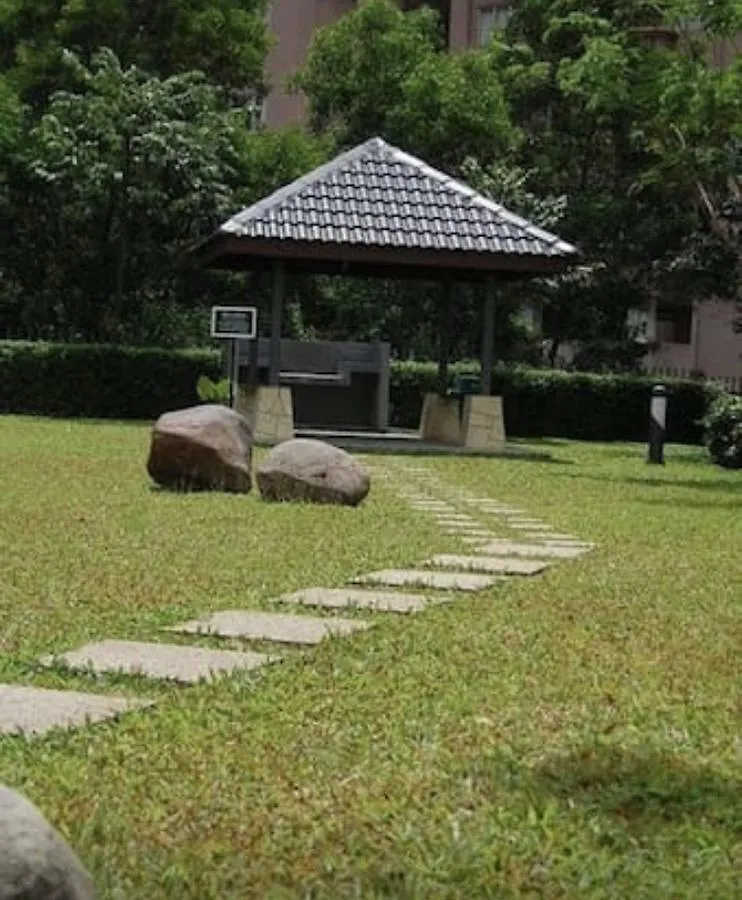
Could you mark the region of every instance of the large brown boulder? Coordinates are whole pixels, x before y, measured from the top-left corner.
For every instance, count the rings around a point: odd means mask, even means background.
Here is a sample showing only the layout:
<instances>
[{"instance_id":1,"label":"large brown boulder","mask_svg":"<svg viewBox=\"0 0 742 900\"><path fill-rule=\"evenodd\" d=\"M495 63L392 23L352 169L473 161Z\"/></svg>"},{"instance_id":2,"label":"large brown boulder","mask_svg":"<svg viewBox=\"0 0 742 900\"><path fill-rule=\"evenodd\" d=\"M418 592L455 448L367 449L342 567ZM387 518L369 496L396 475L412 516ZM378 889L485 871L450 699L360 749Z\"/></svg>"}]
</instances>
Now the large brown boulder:
<instances>
[{"instance_id":1,"label":"large brown boulder","mask_svg":"<svg viewBox=\"0 0 742 900\"><path fill-rule=\"evenodd\" d=\"M244 417L222 405L207 404L163 414L154 425L147 468L152 479L163 487L179 490L217 490L247 493L251 487L252 430Z\"/></svg>"},{"instance_id":2,"label":"large brown boulder","mask_svg":"<svg viewBox=\"0 0 742 900\"><path fill-rule=\"evenodd\" d=\"M263 499L278 501L298 501L356 506L367 496L370 488L370 475L345 451L318 440L304 439L294 439L282 443L272 449L257 471L257 482Z\"/></svg>"}]
</instances>

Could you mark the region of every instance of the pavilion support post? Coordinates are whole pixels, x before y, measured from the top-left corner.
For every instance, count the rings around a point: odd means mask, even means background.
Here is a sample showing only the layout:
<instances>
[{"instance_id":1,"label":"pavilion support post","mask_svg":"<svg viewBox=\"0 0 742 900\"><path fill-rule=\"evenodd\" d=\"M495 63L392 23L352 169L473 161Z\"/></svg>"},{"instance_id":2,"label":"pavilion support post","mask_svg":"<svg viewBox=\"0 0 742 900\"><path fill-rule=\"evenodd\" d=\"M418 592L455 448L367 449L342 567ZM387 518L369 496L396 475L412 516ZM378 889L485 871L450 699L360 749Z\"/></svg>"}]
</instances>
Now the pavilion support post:
<instances>
[{"instance_id":1,"label":"pavilion support post","mask_svg":"<svg viewBox=\"0 0 742 900\"><path fill-rule=\"evenodd\" d=\"M448 371L450 356L452 320L453 288L453 279L448 275L442 285L438 303L438 357L437 394L442 397L447 394L448 386Z\"/></svg>"},{"instance_id":2,"label":"pavilion support post","mask_svg":"<svg viewBox=\"0 0 742 900\"><path fill-rule=\"evenodd\" d=\"M269 385L278 387L280 379L281 332L285 287L285 269L283 263L275 262L273 268L270 347L269 366Z\"/></svg>"},{"instance_id":3,"label":"pavilion support post","mask_svg":"<svg viewBox=\"0 0 742 900\"><path fill-rule=\"evenodd\" d=\"M255 377L260 359L258 340L254 341L251 350L251 370L254 366L251 382L240 393L241 402L238 410L248 421L252 429L254 441L259 445L275 445L295 437L293 417L293 401L291 387L280 385L281 357L281 333L285 283L285 271L283 263L273 264L272 274L268 372L268 384L260 384ZM253 282L257 290L263 286L261 273Z\"/></svg>"},{"instance_id":4,"label":"pavilion support post","mask_svg":"<svg viewBox=\"0 0 742 900\"><path fill-rule=\"evenodd\" d=\"M259 383L259 330L261 314L262 310L258 306L258 328L255 339L249 342L248 350L249 362L247 383L250 388L255 388ZM261 283L262 279L260 272L253 272L248 277L247 281L248 303L260 294Z\"/></svg>"},{"instance_id":5,"label":"pavilion support post","mask_svg":"<svg viewBox=\"0 0 742 900\"><path fill-rule=\"evenodd\" d=\"M449 273L444 281L437 299L437 314L438 366L436 392L424 394L419 432L421 439L426 442L453 445L461 445L461 412L459 398L448 394L448 376L452 326L453 280Z\"/></svg>"},{"instance_id":6,"label":"pavilion support post","mask_svg":"<svg viewBox=\"0 0 742 900\"><path fill-rule=\"evenodd\" d=\"M494 354L496 299L492 285L486 284L485 289L481 353L481 373L480 394L490 396L492 385L492 374Z\"/></svg>"},{"instance_id":7,"label":"pavilion support post","mask_svg":"<svg viewBox=\"0 0 742 900\"><path fill-rule=\"evenodd\" d=\"M464 399L462 421L462 441L467 448L480 451L497 451L505 445L505 433L502 396L491 396L495 330L496 297L494 286L490 283L485 286L482 333L480 393L467 395Z\"/></svg>"}]
</instances>

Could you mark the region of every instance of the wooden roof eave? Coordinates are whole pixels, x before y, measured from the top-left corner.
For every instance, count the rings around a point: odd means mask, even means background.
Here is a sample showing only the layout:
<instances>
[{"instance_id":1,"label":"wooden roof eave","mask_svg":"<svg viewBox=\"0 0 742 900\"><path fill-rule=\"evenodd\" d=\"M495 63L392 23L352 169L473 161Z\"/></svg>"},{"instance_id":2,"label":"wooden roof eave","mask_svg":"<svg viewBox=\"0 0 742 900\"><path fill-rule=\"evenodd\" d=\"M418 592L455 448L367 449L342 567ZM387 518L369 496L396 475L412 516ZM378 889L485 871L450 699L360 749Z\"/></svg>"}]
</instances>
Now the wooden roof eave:
<instances>
[{"instance_id":1,"label":"wooden roof eave","mask_svg":"<svg viewBox=\"0 0 742 900\"><path fill-rule=\"evenodd\" d=\"M373 277L428 277L446 272L455 277L459 273L462 280L489 278L526 278L561 273L580 261L579 254L549 256L528 254L497 254L478 251L455 251L435 249L354 245L318 242L249 238L219 230L198 246L194 252L206 268L241 270L262 268L274 262L283 262L287 268L328 274L359 273Z\"/></svg>"}]
</instances>

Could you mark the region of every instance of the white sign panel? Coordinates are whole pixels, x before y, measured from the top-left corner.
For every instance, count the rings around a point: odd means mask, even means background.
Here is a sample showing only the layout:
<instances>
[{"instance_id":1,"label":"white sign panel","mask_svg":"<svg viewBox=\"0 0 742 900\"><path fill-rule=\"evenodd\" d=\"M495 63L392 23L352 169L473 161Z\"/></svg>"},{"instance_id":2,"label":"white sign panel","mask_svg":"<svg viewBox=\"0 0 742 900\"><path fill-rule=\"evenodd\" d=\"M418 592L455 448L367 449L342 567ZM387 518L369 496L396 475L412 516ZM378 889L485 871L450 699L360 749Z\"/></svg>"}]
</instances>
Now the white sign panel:
<instances>
[{"instance_id":1,"label":"white sign panel","mask_svg":"<svg viewBox=\"0 0 742 900\"><path fill-rule=\"evenodd\" d=\"M257 309L253 307L212 307L211 326L211 336L215 338L252 340L256 338L257 332Z\"/></svg>"}]
</instances>

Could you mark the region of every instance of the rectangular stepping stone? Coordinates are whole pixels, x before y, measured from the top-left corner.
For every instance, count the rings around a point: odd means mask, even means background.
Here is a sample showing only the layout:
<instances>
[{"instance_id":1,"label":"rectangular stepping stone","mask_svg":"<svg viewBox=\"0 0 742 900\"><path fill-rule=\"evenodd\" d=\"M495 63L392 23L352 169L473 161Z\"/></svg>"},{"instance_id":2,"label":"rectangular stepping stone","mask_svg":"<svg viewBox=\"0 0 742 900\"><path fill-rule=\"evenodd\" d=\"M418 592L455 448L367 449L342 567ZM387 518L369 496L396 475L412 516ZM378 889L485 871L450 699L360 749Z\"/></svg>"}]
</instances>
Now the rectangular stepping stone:
<instances>
[{"instance_id":1,"label":"rectangular stepping stone","mask_svg":"<svg viewBox=\"0 0 742 900\"><path fill-rule=\"evenodd\" d=\"M567 534L535 532L533 532L532 536L535 540L544 541L573 542L584 543L574 536Z\"/></svg>"},{"instance_id":2,"label":"rectangular stepping stone","mask_svg":"<svg viewBox=\"0 0 742 900\"><path fill-rule=\"evenodd\" d=\"M171 627L165 630L195 634L212 634L220 637L270 641L293 644L315 645L331 635L343 636L372 627L370 623L358 620L335 618L317 618L276 613L240 610L218 611L207 617Z\"/></svg>"},{"instance_id":3,"label":"rectangular stepping stone","mask_svg":"<svg viewBox=\"0 0 742 900\"><path fill-rule=\"evenodd\" d=\"M566 559L577 558L586 552L588 548L576 546L548 546L544 543L516 543L497 539L480 547L480 552L485 555L512 556L531 558L543 558Z\"/></svg>"},{"instance_id":4,"label":"rectangular stepping stone","mask_svg":"<svg viewBox=\"0 0 742 900\"><path fill-rule=\"evenodd\" d=\"M280 602L301 604L306 606L335 609L340 608L357 608L381 612L404 613L418 612L426 608L432 602L441 602L419 595L394 592L363 590L355 588L320 588L315 587L301 590L279 597Z\"/></svg>"},{"instance_id":5,"label":"rectangular stepping stone","mask_svg":"<svg viewBox=\"0 0 742 900\"><path fill-rule=\"evenodd\" d=\"M46 666L58 661L73 669L92 670L95 674L118 673L188 683L194 683L206 678L241 671L249 671L278 660L278 658L256 653L230 651L166 644L129 641L107 640L87 645L77 650L41 660Z\"/></svg>"},{"instance_id":6,"label":"rectangular stepping stone","mask_svg":"<svg viewBox=\"0 0 742 900\"><path fill-rule=\"evenodd\" d=\"M491 556L471 556L444 554L439 554L426 561L426 565L434 567L506 575L535 575L540 573L550 566L548 562L523 559Z\"/></svg>"},{"instance_id":7,"label":"rectangular stepping stone","mask_svg":"<svg viewBox=\"0 0 742 900\"><path fill-rule=\"evenodd\" d=\"M510 527L516 530L535 532L548 532L552 531L551 526L544 524L524 524L511 520L506 524Z\"/></svg>"},{"instance_id":8,"label":"rectangular stepping stone","mask_svg":"<svg viewBox=\"0 0 742 900\"><path fill-rule=\"evenodd\" d=\"M449 527L444 530L445 534L453 536L459 536L476 538L479 540L486 539L494 537L491 531L479 528L455 528Z\"/></svg>"},{"instance_id":9,"label":"rectangular stepping stone","mask_svg":"<svg viewBox=\"0 0 742 900\"><path fill-rule=\"evenodd\" d=\"M585 542L577 540L553 540L543 540L540 542L543 546L550 547L554 547L581 548L587 550L595 549L596 544L589 542Z\"/></svg>"},{"instance_id":10,"label":"rectangular stepping stone","mask_svg":"<svg viewBox=\"0 0 742 900\"><path fill-rule=\"evenodd\" d=\"M47 689L17 685L0 685L0 733L9 734L39 735L58 727L67 728L86 725L114 718L127 711L152 706L152 701L136 698Z\"/></svg>"},{"instance_id":11,"label":"rectangular stepping stone","mask_svg":"<svg viewBox=\"0 0 742 900\"><path fill-rule=\"evenodd\" d=\"M481 527L479 523L475 519L468 517L440 516L434 516L436 522L441 525L448 525L456 527L458 526Z\"/></svg>"},{"instance_id":12,"label":"rectangular stepping stone","mask_svg":"<svg viewBox=\"0 0 742 900\"><path fill-rule=\"evenodd\" d=\"M373 572L355 579L356 583L365 583L376 584L393 587L398 586L404 586L457 591L473 592L488 589L502 579L488 575L480 575L446 572L437 572L421 570L394 570L390 569Z\"/></svg>"},{"instance_id":13,"label":"rectangular stepping stone","mask_svg":"<svg viewBox=\"0 0 742 900\"><path fill-rule=\"evenodd\" d=\"M525 525L531 527L535 530L551 526L546 526L544 522L540 520L527 518L509 518L507 523L511 526L520 525Z\"/></svg>"},{"instance_id":14,"label":"rectangular stepping stone","mask_svg":"<svg viewBox=\"0 0 742 900\"><path fill-rule=\"evenodd\" d=\"M482 508L495 512L505 516L519 516L526 515L525 511L523 510L494 502L482 502L477 504Z\"/></svg>"}]
</instances>

